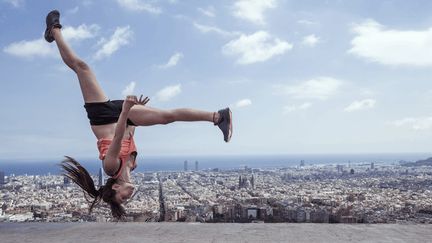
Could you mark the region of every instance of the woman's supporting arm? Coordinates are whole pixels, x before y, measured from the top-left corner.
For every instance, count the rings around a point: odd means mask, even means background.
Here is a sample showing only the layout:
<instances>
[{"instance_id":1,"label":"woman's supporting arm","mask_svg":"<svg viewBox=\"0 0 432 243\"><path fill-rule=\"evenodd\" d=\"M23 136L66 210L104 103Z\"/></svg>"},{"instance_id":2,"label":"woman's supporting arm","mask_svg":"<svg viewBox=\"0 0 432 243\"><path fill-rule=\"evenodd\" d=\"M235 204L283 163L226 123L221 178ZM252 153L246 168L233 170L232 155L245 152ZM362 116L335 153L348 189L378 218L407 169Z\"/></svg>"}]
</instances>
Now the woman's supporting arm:
<instances>
[{"instance_id":1,"label":"woman's supporting arm","mask_svg":"<svg viewBox=\"0 0 432 243\"><path fill-rule=\"evenodd\" d=\"M129 112L133 106L137 104L140 105L144 105L149 101L148 97L142 100L142 94L139 101L136 96L131 95L126 98L123 103L122 111L117 122L114 136L106 154L105 159L105 164L112 164L110 163L116 164L118 161L118 156L120 152L121 148L121 144L126 128L128 116Z\"/></svg>"}]
</instances>

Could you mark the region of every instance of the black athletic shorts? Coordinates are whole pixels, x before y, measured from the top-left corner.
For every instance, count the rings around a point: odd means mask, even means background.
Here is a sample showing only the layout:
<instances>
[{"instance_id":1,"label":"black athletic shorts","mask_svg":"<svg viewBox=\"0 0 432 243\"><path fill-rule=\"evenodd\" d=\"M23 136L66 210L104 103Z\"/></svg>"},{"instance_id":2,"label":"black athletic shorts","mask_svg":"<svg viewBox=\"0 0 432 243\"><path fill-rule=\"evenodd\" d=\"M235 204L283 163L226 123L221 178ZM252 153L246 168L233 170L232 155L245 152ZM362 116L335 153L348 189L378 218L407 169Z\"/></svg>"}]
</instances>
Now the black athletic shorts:
<instances>
[{"instance_id":1,"label":"black athletic shorts","mask_svg":"<svg viewBox=\"0 0 432 243\"><path fill-rule=\"evenodd\" d=\"M105 102L99 102L85 103L84 106L87 112L87 116L90 121L90 125L104 125L114 123L116 123L122 110L122 107L124 100L109 100ZM126 124L129 125L136 126L132 121L128 119Z\"/></svg>"}]
</instances>

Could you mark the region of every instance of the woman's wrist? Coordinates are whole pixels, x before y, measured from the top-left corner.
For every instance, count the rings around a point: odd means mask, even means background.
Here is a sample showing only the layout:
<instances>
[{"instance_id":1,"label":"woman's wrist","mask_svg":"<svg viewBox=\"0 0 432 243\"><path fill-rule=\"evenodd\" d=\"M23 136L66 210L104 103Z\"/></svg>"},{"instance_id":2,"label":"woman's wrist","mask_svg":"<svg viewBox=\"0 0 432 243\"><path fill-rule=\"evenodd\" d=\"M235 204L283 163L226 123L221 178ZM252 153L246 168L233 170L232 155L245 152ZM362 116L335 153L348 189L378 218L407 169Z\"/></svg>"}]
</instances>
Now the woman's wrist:
<instances>
[{"instance_id":1,"label":"woman's wrist","mask_svg":"<svg viewBox=\"0 0 432 243\"><path fill-rule=\"evenodd\" d=\"M125 112L127 113L131 110L132 106L126 105L127 106L123 105L122 109L122 113Z\"/></svg>"}]
</instances>

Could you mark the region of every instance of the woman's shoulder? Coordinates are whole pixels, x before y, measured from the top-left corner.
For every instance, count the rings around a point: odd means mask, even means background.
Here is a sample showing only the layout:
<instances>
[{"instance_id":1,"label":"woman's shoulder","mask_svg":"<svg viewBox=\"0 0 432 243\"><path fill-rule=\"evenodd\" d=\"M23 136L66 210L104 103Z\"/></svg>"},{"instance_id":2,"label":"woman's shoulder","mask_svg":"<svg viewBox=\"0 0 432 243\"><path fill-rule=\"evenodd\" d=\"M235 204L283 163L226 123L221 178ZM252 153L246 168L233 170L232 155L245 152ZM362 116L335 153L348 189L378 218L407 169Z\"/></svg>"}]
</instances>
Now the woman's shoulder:
<instances>
[{"instance_id":1,"label":"woman's shoulder","mask_svg":"<svg viewBox=\"0 0 432 243\"><path fill-rule=\"evenodd\" d=\"M114 176L117 171L118 171L118 167L120 166L116 165L118 166L115 166L109 163L106 166L104 163L103 168L105 173L109 176Z\"/></svg>"}]
</instances>

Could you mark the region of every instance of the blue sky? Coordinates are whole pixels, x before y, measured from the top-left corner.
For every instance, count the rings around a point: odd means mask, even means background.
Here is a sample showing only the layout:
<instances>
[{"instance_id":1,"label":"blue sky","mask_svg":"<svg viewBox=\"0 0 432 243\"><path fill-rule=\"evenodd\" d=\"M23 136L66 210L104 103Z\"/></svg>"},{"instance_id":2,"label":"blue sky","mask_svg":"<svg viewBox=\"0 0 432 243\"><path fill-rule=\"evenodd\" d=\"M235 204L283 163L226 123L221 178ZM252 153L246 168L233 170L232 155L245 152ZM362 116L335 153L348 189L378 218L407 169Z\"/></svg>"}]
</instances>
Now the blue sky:
<instances>
[{"instance_id":1,"label":"blue sky","mask_svg":"<svg viewBox=\"0 0 432 243\"><path fill-rule=\"evenodd\" d=\"M179 123L169 125L137 128L136 141L141 155L220 154L370 153L391 152L430 152L432 120L432 18L429 12L432 6L431 1L347 1L233 0L229 1L135 0L117 0L104 1L88 0L58 1L0 0L0 73L0 101L2 105L0 124L0 157L6 159L33 159L56 158L66 155L94 158L97 154L96 141L90 130L77 80L74 74L62 63L54 44L45 43L42 38L45 27L45 15L54 8L61 11L64 35L78 55L90 64L103 88L111 99L122 99L126 93L144 94L152 98L148 105L163 109L187 107L213 111L228 106L232 107L234 118L234 134L231 143L225 144L219 131L207 123Z\"/></svg>"}]
</instances>

